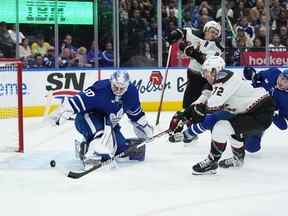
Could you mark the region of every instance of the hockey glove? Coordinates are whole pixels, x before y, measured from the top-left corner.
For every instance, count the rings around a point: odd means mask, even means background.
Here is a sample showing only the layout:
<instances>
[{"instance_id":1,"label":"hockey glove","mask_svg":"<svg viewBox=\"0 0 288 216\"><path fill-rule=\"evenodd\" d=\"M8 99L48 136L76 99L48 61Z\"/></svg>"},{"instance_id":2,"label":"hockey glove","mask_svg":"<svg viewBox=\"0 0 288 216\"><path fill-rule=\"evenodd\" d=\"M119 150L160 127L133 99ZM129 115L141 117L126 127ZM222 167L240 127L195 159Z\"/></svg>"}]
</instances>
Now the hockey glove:
<instances>
[{"instance_id":1,"label":"hockey glove","mask_svg":"<svg viewBox=\"0 0 288 216\"><path fill-rule=\"evenodd\" d=\"M184 122L188 119L184 116L183 112L179 111L175 113L170 122L169 129L171 133L176 133L181 132L183 128L185 123Z\"/></svg>"},{"instance_id":2,"label":"hockey glove","mask_svg":"<svg viewBox=\"0 0 288 216\"><path fill-rule=\"evenodd\" d=\"M252 67L244 67L243 74L246 80L253 80L253 78L256 74L256 70Z\"/></svg>"},{"instance_id":3,"label":"hockey glove","mask_svg":"<svg viewBox=\"0 0 288 216\"><path fill-rule=\"evenodd\" d=\"M74 113L74 112L68 101L69 100L65 98L63 104L61 104L59 108L48 117L48 121L54 126L58 126L63 123L70 118Z\"/></svg>"},{"instance_id":4,"label":"hockey glove","mask_svg":"<svg viewBox=\"0 0 288 216\"><path fill-rule=\"evenodd\" d=\"M195 59L198 63L203 64L206 58L206 55L204 54L200 51L200 46L198 45L195 49L193 45L192 45L185 47L184 53L188 56Z\"/></svg>"},{"instance_id":5,"label":"hockey glove","mask_svg":"<svg viewBox=\"0 0 288 216\"><path fill-rule=\"evenodd\" d=\"M134 130L135 133L137 137L143 139L148 140L152 138L153 136L153 128L148 122L145 117L145 115L143 116L135 122L132 122L132 123Z\"/></svg>"},{"instance_id":6,"label":"hockey glove","mask_svg":"<svg viewBox=\"0 0 288 216\"><path fill-rule=\"evenodd\" d=\"M167 38L167 40L170 45L176 42L185 36L184 35L184 34L182 30L178 28L178 29L171 31Z\"/></svg>"},{"instance_id":7,"label":"hockey glove","mask_svg":"<svg viewBox=\"0 0 288 216\"><path fill-rule=\"evenodd\" d=\"M203 120L205 117L207 112L206 109L206 105L201 103L199 104L193 104L188 107L184 110L184 114L187 118L188 119L193 123L197 123L203 121Z\"/></svg>"}]
</instances>

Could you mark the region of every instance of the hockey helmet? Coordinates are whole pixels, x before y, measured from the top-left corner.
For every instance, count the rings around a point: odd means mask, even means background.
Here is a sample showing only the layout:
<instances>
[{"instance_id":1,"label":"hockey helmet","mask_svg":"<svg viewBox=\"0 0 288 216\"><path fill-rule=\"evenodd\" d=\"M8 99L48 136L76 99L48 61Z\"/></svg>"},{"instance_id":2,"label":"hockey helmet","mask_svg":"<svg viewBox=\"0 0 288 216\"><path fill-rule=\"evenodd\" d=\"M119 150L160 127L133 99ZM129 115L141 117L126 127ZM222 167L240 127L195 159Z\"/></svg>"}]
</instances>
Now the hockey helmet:
<instances>
[{"instance_id":1,"label":"hockey helmet","mask_svg":"<svg viewBox=\"0 0 288 216\"><path fill-rule=\"evenodd\" d=\"M202 66L202 74L207 80L212 78L214 79L210 81L211 83L209 84L211 84L217 80L219 72L225 68L225 62L223 58L219 56L208 56L204 62Z\"/></svg>"},{"instance_id":2,"label":"hockey helmet","mask_svg":"<svg viewBox=\"0 0 288 216\"><path fill-rule=\"evenodd\" d=\"M284 72L280 73L287 79L288 79L288 69L286 69L282 71Z\"/></svg>"},{"instance_id":3,"label":"hockey helmet","mask_svg":"<svg viewBox=\"0 0 288 216\"><path fill-rule=\"evenodd\" d=\"M281 72L277 79L276 83L276 87L281 90L286 91L288 91L288 69L286 69L282 72Z\"/></svg>"},{"instance_id":4,"label":"hockey helmet","mask_svg":"<svg viewBox=\"0 0 288 216\"><path fill-rule=\"evenodd\" d=\"M203 32L207 32L211 29L213 29L217 31L218 32L217 37L220 37L221 33L221 25L218 23L214 21L209 21L204 25L203 30Z\"/></svg>"},{"instance_id":5,"label":"hockey helmet","mask_svg":"<svg viewBox=\"0 0 288 216\"><path fill-rule=\"evenodd\" d=\"M110 79L111 84L111 88L113 92L116 96L122 96L127 90L130 83L130 80L128 72L123 70L116 70L112 75Z\"/></svg>"}]
</instances>

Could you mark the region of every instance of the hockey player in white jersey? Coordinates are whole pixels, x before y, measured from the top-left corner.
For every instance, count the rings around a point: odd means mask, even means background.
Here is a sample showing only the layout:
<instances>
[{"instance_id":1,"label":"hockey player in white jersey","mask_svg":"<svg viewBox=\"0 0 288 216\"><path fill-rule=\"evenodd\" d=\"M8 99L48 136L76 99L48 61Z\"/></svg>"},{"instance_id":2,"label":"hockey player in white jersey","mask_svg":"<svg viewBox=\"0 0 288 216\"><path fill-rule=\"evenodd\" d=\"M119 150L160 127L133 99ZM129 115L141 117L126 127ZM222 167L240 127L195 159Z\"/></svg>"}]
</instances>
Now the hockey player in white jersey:
<instances>
[{"instance_id":1,"label":"hockey player in white jersey","mask_svg":"<svg viewBox=\"0 0 288 216\"><path fill-rule=\"evenodd\" d=\"M235 115L228 120L221 120L216 123L212 130L212 136L210 153L206 159L198 163L192 167L192 174L214 174L219 166L224 168L235 167L240 167L244 164L245 151L243 142L245 137L264 131L270 126L275 106L271 96L262 88L253 88L249 82L242 79L239 75L227 70L223 69L225 64L223 58L215 56L207 58L203 65L203 77L212 85L213 89L211 96L207 98L206 103L193 105L179 113L178 122L174 120L173 124L176 125L184 119L192 118L199 120L203 119L207 113L218 111L227 111ZM219 161L226 147L228 141L232 146L233 157Z\"/></svg>"},{"instance_id":2,"label":"hockey player in white jersey","mask_svg":"<svg viewBox=\"0 0 288 216\"><path fill-rule=\"evenodd\" d=\"M182 39L182 41L180 44L180 48L186 55L190 57L189 65L187 71L187 85L184 93L183 102L183 108L187 108L193 103L197 103L202 100L201 97L211 91L211 87L207 81L201 75L202 65L206 58L210 56L221 56L223 49L218 40L221 34L221 25L214 21L208 21L204 26L203 30L204 36L204 40L194 34L192 28L188 27L172 31L168 38L170 44ZM169 140L172 142L177 142L182 140L183 136L180 131L170 136ZM186 142L190 142L187 139Z\"/></svg>"}]
</instances>

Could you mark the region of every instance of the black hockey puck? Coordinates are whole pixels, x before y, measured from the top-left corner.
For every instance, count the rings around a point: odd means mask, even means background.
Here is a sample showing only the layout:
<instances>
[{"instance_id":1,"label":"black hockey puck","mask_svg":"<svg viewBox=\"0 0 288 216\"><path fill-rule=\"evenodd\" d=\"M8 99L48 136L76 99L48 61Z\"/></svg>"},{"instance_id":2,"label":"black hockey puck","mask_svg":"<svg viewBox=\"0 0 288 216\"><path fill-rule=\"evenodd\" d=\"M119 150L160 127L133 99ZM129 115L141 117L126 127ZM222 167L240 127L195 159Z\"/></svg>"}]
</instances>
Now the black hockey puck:
<instances>
[{"instance_id":1,"label":"black hockey puck","mask_svg":"<svg viewBox=\"0 0 288 216\"><path fill-rule=\"evenodd\" d=\"M50 166L53 167L57 166L56 165L56 164L55 160L51 160L50 162Z\"/></svg>"}]
</instances>

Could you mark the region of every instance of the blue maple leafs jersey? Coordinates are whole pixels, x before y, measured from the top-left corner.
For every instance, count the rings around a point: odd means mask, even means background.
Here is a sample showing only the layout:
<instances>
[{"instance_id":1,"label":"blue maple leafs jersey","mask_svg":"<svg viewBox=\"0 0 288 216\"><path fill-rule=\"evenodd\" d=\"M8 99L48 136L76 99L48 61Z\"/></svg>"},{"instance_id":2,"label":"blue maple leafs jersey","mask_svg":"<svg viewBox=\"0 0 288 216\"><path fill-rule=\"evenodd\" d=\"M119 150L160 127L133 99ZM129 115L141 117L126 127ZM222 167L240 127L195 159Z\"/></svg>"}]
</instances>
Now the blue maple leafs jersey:
<instances>
[{"instance_id":1,"label":"blue maple leafs jersey","mask_svg":"<svg viewBox=\"0 0 288 216\"><path fill-rule=\"evenodd\" d=\"M273 98L275 102L280 115L285 116L286 119L288 119L288 93L287 91L279 90L277 87L276 89L277 79L281 72L278 68L269 68L269 69L262 71L261 71L255 75L255 78L252 83L254 87L262 87L266 89Z\"/></svg>"},{"instance_id":2,"label":"blue maple leafs jersey","mask_svg":"<svg viewBox=\"0 0 288 216\"><path fill-rule=\"evenodd\" d=\"M144 114L139 99L139 94L137 89L134 85L130 83L126 92L120 97L115 96L112 91L110 81L109 79L97 81L91 86L86 89L68 100L73 109L75 113L86 112L91 113L95 112L96 113L102 114L107 117L111 114L119 115L126 113L129 119L134 122L141 118Z\"/></svg>"}]
</instances>

